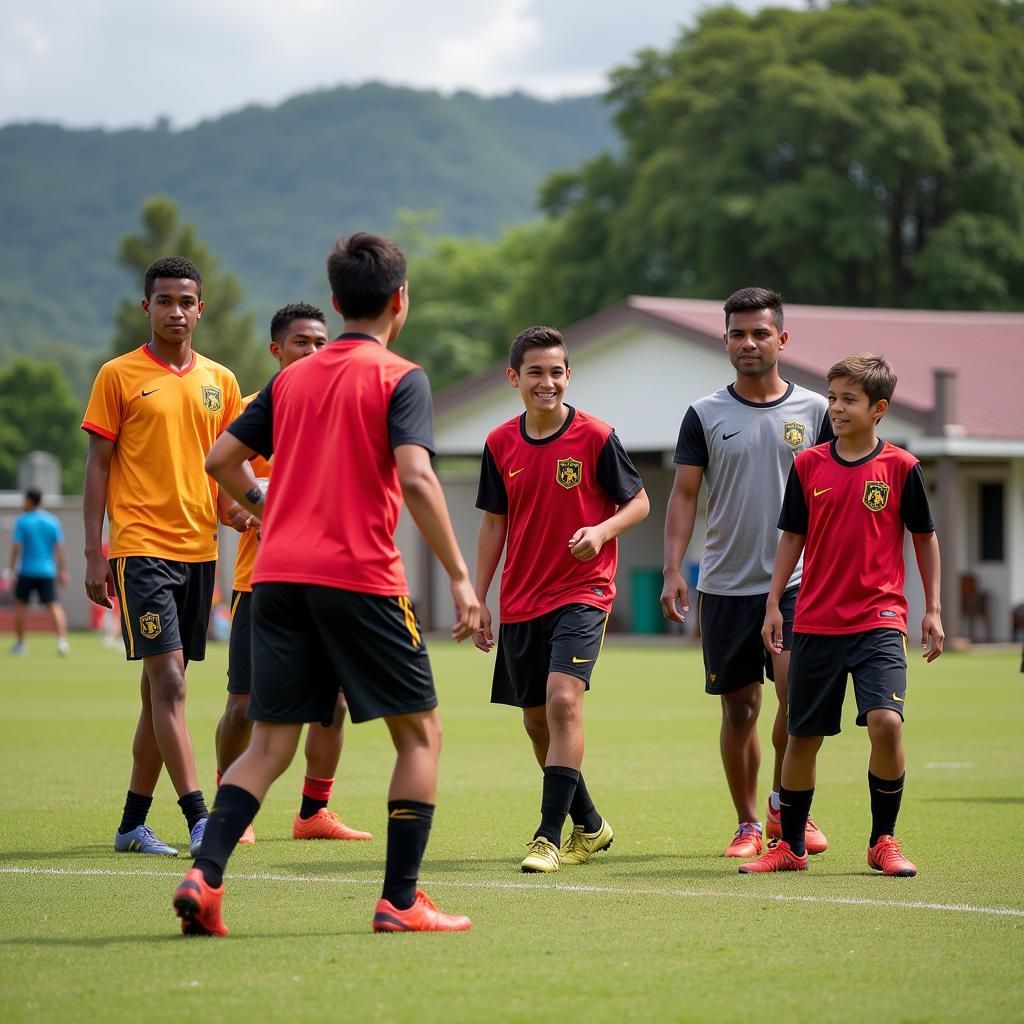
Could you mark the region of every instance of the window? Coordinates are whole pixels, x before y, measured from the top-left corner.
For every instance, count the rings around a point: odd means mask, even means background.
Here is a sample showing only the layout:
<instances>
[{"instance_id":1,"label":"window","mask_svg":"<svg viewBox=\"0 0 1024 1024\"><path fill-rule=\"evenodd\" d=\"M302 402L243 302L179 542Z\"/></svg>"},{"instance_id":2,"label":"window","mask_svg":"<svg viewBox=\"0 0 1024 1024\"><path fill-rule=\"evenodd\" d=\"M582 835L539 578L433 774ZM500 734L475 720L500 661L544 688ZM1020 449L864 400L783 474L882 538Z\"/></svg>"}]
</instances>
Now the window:
<instances>
[{"instance_id":1,"label":"window","mask_svg":"<svg viewBox=\"0 0 1024 1024\"><path fill-rule=\"evenodd\" d=\"M1004 484L1000 483L983 483L979 485L979 558L983 561L1003 562L1004 558Z\"/></svg>"}]
</instances>

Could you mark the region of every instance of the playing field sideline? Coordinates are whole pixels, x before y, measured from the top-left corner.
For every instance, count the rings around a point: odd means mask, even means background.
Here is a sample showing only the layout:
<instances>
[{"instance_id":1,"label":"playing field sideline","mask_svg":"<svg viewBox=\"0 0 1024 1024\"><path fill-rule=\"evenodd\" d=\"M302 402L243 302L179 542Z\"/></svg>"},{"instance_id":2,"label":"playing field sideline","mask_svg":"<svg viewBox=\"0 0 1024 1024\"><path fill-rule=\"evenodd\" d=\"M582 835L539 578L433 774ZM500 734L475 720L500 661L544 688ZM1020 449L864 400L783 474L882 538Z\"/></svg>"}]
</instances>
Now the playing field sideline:
<instances>
[{"instance_id":1,"label":"playing field sideline","mask_svg":"<svg viewBox=\"0 0 1024 1024\"><path fill-rule=\"evenodd\" d=\"M1024 743L1024 681L1014 654L945 655L929 668L912 663L907 703L908 777L899 835L921 872L916 879L882 879L865 865L868 814L866 737L852 726L822 749L814 811L833 846L802 875L740 876L719 854L735 828L717 754L718 702L704 696L697 650L607 645L587 703L586 781L617 835L611 851L553 876L523 876L517 868L535 824L538 774L515 712L488 705L490 659L469 648L432 646L446 736L438 811L422 882L443 909L470 914L475 926L469 934L378 936L368 930L383 868L384 792L392 758L383 725L349 728L332 806L351 824L376 833L369 844L298 843L288 838L300 788L301 764L277 783L256 822L257 846L239 849L229 864L224 914L233 935L225 940L181 938L170 895L189 861L113 854L111 844L130 767L129 747L138 705L136 669L89 637L78 636L70 660L59 660L47 639L32 637L30 657L1 661L0 815L0 1001L5 1021L337 1020L594 1021L633 1019L732 1021L933 1020L1024 1020ZM213 727L223 707L224 647L212 647L208 662L190 668L190 719L202 784L213 797ZM187 846L183 821L164 778L149 821L167 841Z\"/></svg>"}]
</instances>

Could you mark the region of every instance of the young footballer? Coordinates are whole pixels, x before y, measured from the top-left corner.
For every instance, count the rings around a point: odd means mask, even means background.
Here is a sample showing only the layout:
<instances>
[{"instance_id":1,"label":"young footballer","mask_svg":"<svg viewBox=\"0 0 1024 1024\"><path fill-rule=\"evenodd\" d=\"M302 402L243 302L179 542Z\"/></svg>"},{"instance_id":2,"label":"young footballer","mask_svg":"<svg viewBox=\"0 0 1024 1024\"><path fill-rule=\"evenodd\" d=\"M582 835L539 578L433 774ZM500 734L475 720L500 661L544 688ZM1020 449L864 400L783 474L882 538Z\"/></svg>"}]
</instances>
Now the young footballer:
<instances>
[{"instance_id":1,"label":"young footballer","mask_svg":"<svg viewBox=\"0 0 1024 1024\"><path fill-rule=\"evenodd\" d=\"M779 520L780 538L762 632L765 645L776 653L781 649L783 620L780 604L786 583L803 551L805 555L803 584L797 601L789 684L789 741L784 759L780 794L782 837L757 859L738 867L741 873L807 869L805 827L814 793L816 756L825 736L838 734L847 676L852 674L860 726L866 726L871 746L868 774L872 821L867 857L869 865L887 875L914 876L918 870L902 853L895 831L905 780L905 758L902 731L906 694L907 601L904 596L904 529L911 533L926 600L921 643L927 663L941 655L944 637L940 616L940 558L920 462L909 453L877 438L876 429L890 402L897 381L891 366L881 357L859 353L836 363L827 374L829 411L836 440L799 454L791 471Z\"/></svg>"},{"instance_id":2,"label":"young footballer","mask_svg":"<svg viewBox=\"0 0 1024 1024\"><path fill-rule=\"evenodd\" d=\"M240 538L235 565L231 610L228 668L228 696L225 711L217 727L216 737L218 786L224 771L245 749L251 736L252 724L247 715L251 685L251 576L258 545L259 531L252 525ZM343 742L343 724L347 709L343 693L339 690L333 718L328 726L315 722L310 724L305 746L307 768L302 791L302 801L293 825L293 838L300 839L369 840L373 835L349 827L334 812L327 810ZM282 369L322 349L328 340L325 315L316 307L300 301L279 309L271 319L269 351ZM257 478L265 482L270 476L271 465L259 455L249 462ZM255 843L255 836L250 824L239 841L240 845ZM243 409L258 397L258 392L243 399Z\"/></svg>"},{"instance_id":3,"label":"young footballer","mask_svg":"<svg viewBox=\"0 0 1024 1024\"><path fill-rule=\"evenodd\" d=\"M474 644L486 653L496 645L485 599L503 551L506 559L500 585L500 622L491 701L521 708L524 725L543 773L541 819L521 866L523 872L555 872L564 864L581 864L612 844L614 830L595 808L580 771L584 751L583 698L600 651L615 592L616 538L648 516L649 503L643 484L611 426L563 402L571 373L564 339L554 327L536 326L519 333L512 345L507 379L520 392L526 412L494 429L487 438L482 461L477 507L485 512L479 533L476 586L482 613ZM562 829L567 815L572 817L573 829L563 846Z\"/></svg>"},{"instance_id":4,"label":"young footballer","mask_svg":"<svg viewBox=\"0 0 1024 1024\"><path fill-rule=\"evenodd\" d=\"M479 622L479 606L452 528L443 493L430 461L433 450L432 393L424 370L388 350L406 320L409 303L405 256L390 239L361 232L340 240L326 262L335 308L344 317L344 332L313 359L302 359L276 375L209 454L207 469L254 514L262 514L264 500L245 463L255 454L274 459L252 584L253 668L249 716L255 722L249 747L224 773L196 861L172 900L185 934L227 935L221 915L224 864L273 783L294 758L303 722L331 723L342 683L353 722L384 717L397 753L389 792L387 856L383 889L372 923L375 932L469 930L469 918L442 913L416 884L433 817L441 736L436 695L425 645L410 599L401 557L393 538L403 498L413 518L450 577L457 618L452 634L457 641L472 635Z\"/></svg>"},{"instance_id":5,"label":"young footballer","mask_svg":"<svg viewBox=\"0 0 1024 1024\"><path fill-rule=\"evenodd\" d=\"M725 301L725 350L736 371L734 382L692 404L682 420L675 457L676 472L666 514L662 614L669 620L683 622L689 609L688 587L679 568L692 537L702 481L707 487L707 527L699 574L698 611L707 693L721 699L720 749L727 782L738 819L736 832L724 851L724 857L753 857L762 851L764 826L770 839L780 835L778 792L786 743L786 692L793 611L802 570L799 560L793 567L780 603L785 623L781 649L767 657L760 634L778 539L777 516L795 454L831 437L825 399L782 378L778 359L789 341L780 294L753 286L737 291ZM765 824L760 823L757 807L757 785L761 754L757 729L765 673L774 682L779 706L773 723L774 771ZM827 849L827 838L808 820L808 851L816 853Z\"/></svg>"},{"instance_id":6,"label":"young footballer","mask_svg":"<svg viewBox=\"0 0 1024 1024\"><path fill-rule=\"evenodd\" d=\"M133 744L133 768L123 814L113 842L116 851L174 855L177 851L156 837L145 823L161 768L166 767L190 832L190 848L198 849L208 811L197 780L193 749L185 718L185 671L189 661L204 659L217 553L218 509L240 530L249 513L232 509L205 472L204 461L219 433L240 413L240 392L232 372L192 350L192 336L203 310L200 273L190 261L172 256L154 262L146 271L142 308L152 327L149 342L102 365L95 381L82 426L90 434L83 501L86 547L86 592L93 602L109 609L108 587L116 591L121 611L121 629L128 660L142 660L142 708ZM110 520L109 562L104 554L102 536L105 510Z\"/></svg>"}]
</instances>

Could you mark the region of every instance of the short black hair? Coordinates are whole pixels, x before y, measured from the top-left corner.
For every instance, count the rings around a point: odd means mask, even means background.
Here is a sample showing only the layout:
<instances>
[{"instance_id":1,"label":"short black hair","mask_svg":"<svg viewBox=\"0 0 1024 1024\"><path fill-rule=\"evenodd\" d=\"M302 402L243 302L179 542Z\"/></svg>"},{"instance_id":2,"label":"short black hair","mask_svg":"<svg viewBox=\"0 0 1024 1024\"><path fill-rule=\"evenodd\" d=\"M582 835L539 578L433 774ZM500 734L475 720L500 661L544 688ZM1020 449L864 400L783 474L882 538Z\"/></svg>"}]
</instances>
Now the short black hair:
<instances>
[{"instance_id":1,"label":"short black hair","mask_svg":"<svg viewBox=\"0 0 1024 1024\"><path fill-rule=\"evenodd\" d=\"M326 325L326 318L324 313L317 307L301 301L288 304L275 312L270 323L270 335L272 340L279 341L280 337L296 319L306 319L315 320Z\"/></svg>"},{"instance_id":2,"label":"short black hair","mask_svg":"<svg viewBox=\"0 0 1024 1024\"><path fill-rule=\"evenodd\" d=\"M38 507L42 502L42 498L43 496L41 490L37 488L28 488L25 492L25 497L34 507Z\"/></svg>"},{"instance_id":3,"label":"short black hair","mask_svg":"<svg viewBox=\"0 0 1024 1024\"><path fill-rule=\"evenodd\" d=\"M399 246L387 237L365 232L358 232L338 240L326 260L327 275L332 292L345 319L356 320L378 316L382 313L393 293L407 281L407 263L405 255Z\"/></svg>"},{"instance_id":4,"label":"short black hair","mask_svg":"<svg viewBox=\"0 0 1024 1024\"><path fill-rule=\"evenodd\" d=\"M774 326L781 333L784 328L783 301L781 294L774 290L761 287L746 287L735 292L726 299L724 306L726 327L728 331L731 314L741 311L750 311L771 310Z\"/></svg>"},{"instance_id":5,"label":"short black hair","mask_svg":"<svg viewBox=\"0 0 1024 1024\"><path fill-rule=\"evenodd\" d=\"M874 405L884 398L887 402L891 401L897 382L897 377L893 368L884 356L867 353L854 353L837 362L829 369L826 380L830 386L837 378L844 378L860 385L866 393L870 405Z\"/></svg>"},{"instance_id":6,"label":"short black hair","mask_svg":"<svg viewBox=\"0 0 1024 1024\"><path fill-rule=\"evenodd\" d=\"M522 365L525 352L531 348L542 348L561 347L565 355L565 366L569 365L568 351L563 336L556 328L544 325L535 325L524 330L517 335L513 342L510 350L509 363L510 367L518 373Z\"/></svg>"},{"instance_id":7,"label":"short black hair","mask_svg":"<svg viewBox=\"0 0 1024 1024\"><path fill-rule=\"evenodd\" d=\"M144 293L147 300L151 297L155 280L159 278L182 279L190 279L196 283L198 295L201 299L202 290L201 275L194 263L182 257L172 256L159 259L150 265L146 271L144 283Z\"/></svg>"}]
</instances>

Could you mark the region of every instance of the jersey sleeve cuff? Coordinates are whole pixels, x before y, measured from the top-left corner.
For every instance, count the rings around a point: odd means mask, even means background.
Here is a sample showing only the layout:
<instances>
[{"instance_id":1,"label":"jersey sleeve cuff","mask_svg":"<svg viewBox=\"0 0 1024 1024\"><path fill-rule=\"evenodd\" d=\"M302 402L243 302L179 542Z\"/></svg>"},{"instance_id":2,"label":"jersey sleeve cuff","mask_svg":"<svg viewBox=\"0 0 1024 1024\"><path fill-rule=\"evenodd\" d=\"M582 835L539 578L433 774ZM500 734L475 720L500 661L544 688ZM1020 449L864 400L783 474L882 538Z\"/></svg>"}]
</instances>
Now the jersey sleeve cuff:
<instances>
[{"instance_id":1,"label":"jersey sleeve cuff","mask_svg":"<svg viewBox=\"0 0 1024 1024\"><path fill-rule=\"evenodd\" d=\"M118 435L88 420L82 422L81 429L113 441L117 440Z\"/></svg>"}]
</instances>

